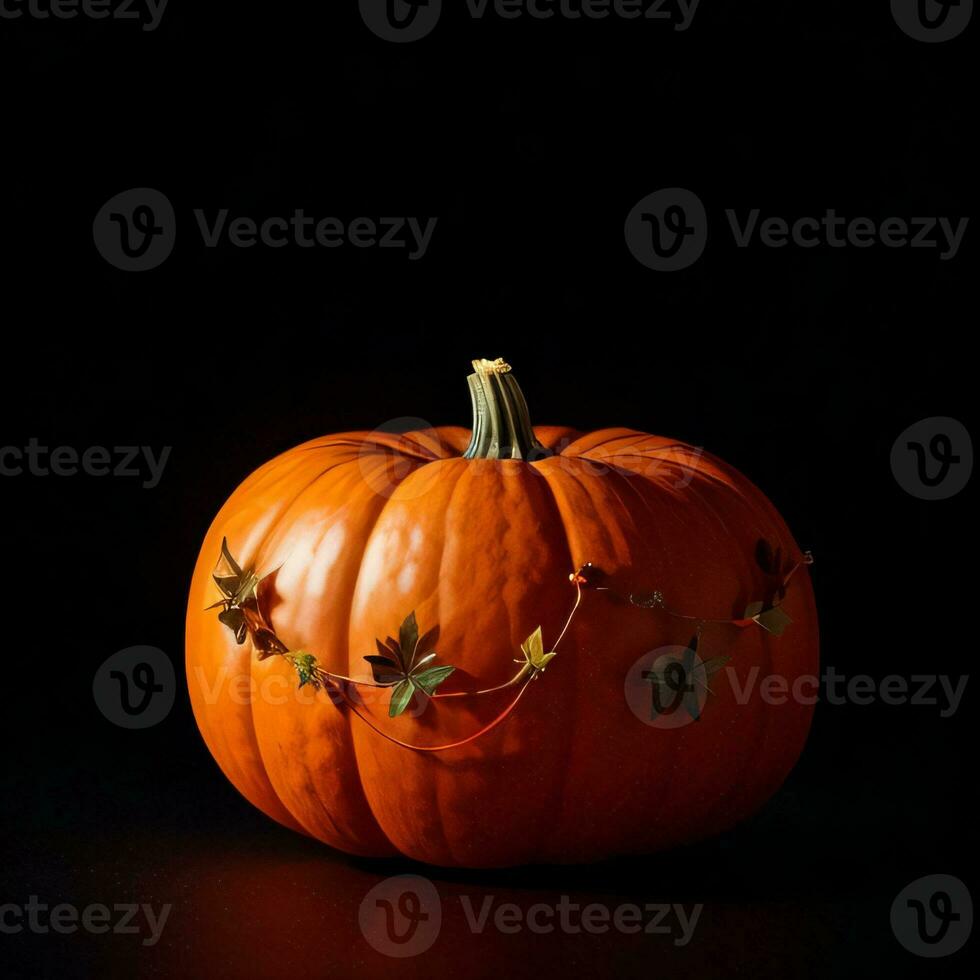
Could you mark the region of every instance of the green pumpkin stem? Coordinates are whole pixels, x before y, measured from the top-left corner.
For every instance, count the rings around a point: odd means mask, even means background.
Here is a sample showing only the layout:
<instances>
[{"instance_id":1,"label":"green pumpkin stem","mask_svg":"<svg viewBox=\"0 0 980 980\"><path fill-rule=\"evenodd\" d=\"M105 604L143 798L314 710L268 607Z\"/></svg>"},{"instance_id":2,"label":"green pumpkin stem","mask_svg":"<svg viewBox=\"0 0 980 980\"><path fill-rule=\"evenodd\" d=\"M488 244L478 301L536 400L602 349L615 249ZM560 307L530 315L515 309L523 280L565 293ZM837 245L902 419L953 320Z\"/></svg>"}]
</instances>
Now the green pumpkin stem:
<instances>
[{"instance_id":1,"label":"green pumpkin stem","mask_svg":"<svg viewBox=\"0 0 980 980\"><path fill-rule=\"evenodd\" d=\"M535 437L524 397L509 365L499 358L494 361L483 359L473 361L474 373L468 377L473 409L473 421L471 441L463 456L467 458L534 460L553 455Z\"/></svg>"}]
</instances>

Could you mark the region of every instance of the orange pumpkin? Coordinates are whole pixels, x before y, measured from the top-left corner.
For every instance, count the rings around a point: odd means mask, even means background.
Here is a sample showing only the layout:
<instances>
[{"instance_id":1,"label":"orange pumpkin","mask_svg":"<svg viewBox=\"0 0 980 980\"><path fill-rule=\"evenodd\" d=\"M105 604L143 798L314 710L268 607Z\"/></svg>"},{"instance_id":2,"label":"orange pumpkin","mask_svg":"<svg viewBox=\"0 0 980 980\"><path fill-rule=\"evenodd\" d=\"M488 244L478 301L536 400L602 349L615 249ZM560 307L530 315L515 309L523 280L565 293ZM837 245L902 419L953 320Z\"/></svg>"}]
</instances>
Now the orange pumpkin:
<instances>
[{"instance_id":1,"label":"orange pumpkin","mask_svg":"<svg viewBox=\"0 0 980 980\"><path fill-rule=\"evenodd\" d=\"M817 621L806 561L774 507L747 479L719 460L677 441L621 428L582 434L563 427L531 427L524 398L506 364L480 360L470 378L475 429L437 428L400 435L354 432L309 441L262 466L233 493L208 532L192 579L186 625L187 673L194 714L207 745L225 774L246 798L276 821L355 855L402 855L438 865L480 867L589 860L659 849L719 832L755 811L780 785L803 748L812 709L805 696L764 696L763 679L775 673L788 685L817 671Z\"/></svg>"}]
</instances>

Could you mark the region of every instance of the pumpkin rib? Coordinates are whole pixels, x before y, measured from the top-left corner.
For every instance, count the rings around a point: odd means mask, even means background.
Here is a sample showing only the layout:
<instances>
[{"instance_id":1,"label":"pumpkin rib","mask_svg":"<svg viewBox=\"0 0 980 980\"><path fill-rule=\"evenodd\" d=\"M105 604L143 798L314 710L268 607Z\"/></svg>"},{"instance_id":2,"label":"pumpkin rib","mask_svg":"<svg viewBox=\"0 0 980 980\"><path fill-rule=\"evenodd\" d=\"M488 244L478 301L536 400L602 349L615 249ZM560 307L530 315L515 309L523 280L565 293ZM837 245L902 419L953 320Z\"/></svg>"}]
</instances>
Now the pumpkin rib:
<instances>
[{"instance_id":1,"label":"pumpkin rib","mask_svg":"<svg viewBox=\"0 0 980 980\"><path fill-rule=\"evenodd\" d=\"M565 530L572 567L577 567L588 561L605 571L601 550L616 551L616 541L613 537L593 550L585 542L595 532L608 533L608 524L599 518L600 508L596 493L605 494L611 491L605 476L600 478L583 467L582 472L543 460L539 467L552 490ZM578 782L588 781L589 763L602 767L605 760L598 761L595 735L603 730L602 722L595 731L588 722L579 718L577 724L570 726L570 737L565 749L564 779L556 831L551 835L550 850L559 861L569 853L569 841L574 841L583 820L592 818L594 814L581 812L574 797L583 795L579 786L569 780L570 775L576 773ZM591 648L589 625L609 613L600 605L590 616L587 607L580 625L586 629L586 638L581 638L575 648L583 662L576 666L574 704L592 705L597 694L588 671L591 662L600 676L612 670L617 680L616 687L621 687L620 667ZM562 486L567 481L576 486L582 499L568 493ZM592 604L606 601L602 593L591 593ZM589 859L592 855L586 853L575 857ZM583 505L588 508L586 513L580 509Z\"/></svg>"},{"instance_id":2,"label":"pumpkin rib","mask_svg":"<svg viewBox=\"0 0 980 980\"><path fill-rule=\"evenodd\" d=\"M559 580L563 581L574 568L566 521L555 497L553 488L539 467L539 461L504 460L492 463L501 481L527 479L529 486L541 487L541 502L547 513L537 513L543 529L539 537L549 543L549 560L560 565ZM530 697L549 698L551 704L572 703L580 691L578 675L574 668L581 653L566 634L563 640L562 652L552 669L540 683L548 687L534 692ZM542 806L542 814L525 813L526 822L540 827L538 840L522 841L523 851L507 863L548 860L551 856L550 839L554 829L549 823L547 813L555 807L553 801L550 806ZM563 800L570 770L568 766L561 765L550 775L553 781L550 798L559 802ZM516 622L512 607L500 596L508 615L507 627L510 634L524 637L531 628L531 622ZM450 848L453 861L460 864L472 863L471 855L457 848ZM530 678L520 689L519 697L523 697L531 683ZM524 700L520 710L531 710L528 705L534 703ZM446 576L440 575L441 588L445 588ZM562 673L558 673L560 659L565 660ZM437 786L445 786L445 779L437 779ZM549 639L548 646L552 647L557 636ZM507 738L506 731L502 731L498 737ZM444 792L440 797L440 804L445 798ZM447 507L446 518L451 516ZM550 549L557 547L557 554ZM556 690L560 683L561 693ZM567 723L561 727L567 730Z\"/></svg>"},{"instance_id":3,"label":"pumpkin rib","mask_svg":"<svg viewBox=\"0 0 980 980\"><path fill-rule=\"evenodd\" d=\"M240 783L247 785L254 781L260 784L254 788L271 797L283 812L275 817L281 823L283 815L290 818L289 826L309 835L308 830L285 805L273 787L261 750L255 724L254 712L250 702L248 713L241 716L248 719L247 731L254 757L258 764L254 771L248 771L233 747L224 741L219 730L215 729L207 712L198 723L200 728L208 730L214 743L222 747L220 752L212 753L240 793L250 799L239 787ZM254 474L255 480L248 479L234 493L216 517L208 533L227 521L227 512L233 502L239 507L244 500L260 492L261 475L275 477L269 482L273 485L289 478L291 474L276 474L277 464L282 465L294 455L291 450L275 458ZM323 473L319 473L308 480L304 487L281 511L263 535L267 537L271 529L277 526L296 501ZM251 677L254 671L254 657L249 654L246 659ZM232 767L239 779L234 779L227 769ZM267 488L262 487L261 492L267 492Z\"/></svg>"},{"instance_id":4,"label":"pumpkin rib","mask_svg":"<svg viewBox=\"0 0 980 980\"><path fill-rule=\"evenodd\" d=\"M554 828L542 824L537 851L545 859L550 860L553 855L552 847L555 838L562 838L564 831L562 825L566 818L569 808L567 804L567 792L570 776L573 770L572 765L562 765L560 769L560 777L555 788L556 806L555 812L560 815ZM554 485L547 470L537 463L533 464L543 478L556 516L563 533L566 554L570 571L577 570L571 539L569 526ZM581 696L581 672L576 672L573 690L576 699ZM579 656L583 655L579 645L575 644L573 648ZM588 557L582 557L582 562L588 561ZM566 755L568 759L571 754L569 750ZM575 820L575 814L571 814L571 819Z\"/></svg>"},{"instance_id":5,"label":"pumpkin rib","mask_svg":"<svg viewBox=\"0 0 980 980\"><path fill-rule=\"evenodd\" d=\"M356 779L351 780L351 789L356 788L361 805L359 809L369 815L378 838L387 841L389 837L380 825L367 797L359 769L355 764ZM394 490L392 494L382 500L381 505L372 511L366 523L357 529L356 538L366 544L385 509L394 494ZM351 755L355 755L354 735L352 729L353 722L349 710L341 713L345 723L337 729L342 733L342 742ZM350 833L339 828L330 811L330 801L321 798L318 792L314 792L316 799L329 822L335 829L338 840L350 840ZM339 614L341 619L349 624L353 599L360 570L359 565ZM318 479L327 473L352 464L359 464L363 454L358 453L352 457L340 460L323 470ZM433 460L420 460L405 476L399 479L395 489L410 476ZM282 799L283 806L314 836L318 836L299 815ZM313 488L317 481L313 481L291 504L289 510L299 505L301 498ZM368 840L366 844L367 850L365 854L379 856L376 842ZM350 654L349 649L342 652L338 651L336 659L340 663L349 664ZM304 760L303 767L311 785L316 786L317 781ZM386 854L397 853L397 848L389 847ZM342 711L341 706L333 705L331 710ZM263 763L269 771L263 754ZM349 627L344 632L349 636ZM409 457L414 460L418 457Z\"/></svg>"},{"instance_id":6,"label":"pumpkin rib","mask_svg":"<svg viewBox=\"0 0 980 980\"><path fill-rule=\"evenodd\" d=\"M704 488L696 485L699 479L716 485L718 489L725 488L735 495L750 514L756 527L776 535L784 546L789 546L802 559L802 552L773 506L749 480L715 457L710 457L710 461L729 476L729 483L707 470L697 470L689 486L696 494L702 509L715 515L727 534L732 534L716 506L703 492ZM734 790L742 785L746 770L752 768L755 760L751 754L742 754L731 772L728 790L718 794L713 804L703 816L706 823L711 823L715 814L725 805ZM761 711L751 715L756 731L746 734L745 740L761 746L768 743L778 721L774 711ZM760 677L773 673L775 666L773 657L776 638L764 633L759 639L764 661L760 666ZM748 554L743 548L738 554L740 580L748 582L759 577ZM642 473L635 473L648 481L649 475ZM784 774L776 783L776 788L785 779ZM718 824L725 824L726 820L718 820ZM795 759L797 752L790 754ZM739 615L735 609L732 615Z\"/></svg>"},{"instance_id":7,"label":"pumpkin rib","mask_svg":"<svg viewBox=\"0 0 980 980\"><path fill-rule=\"evenodd\" d=\"M368 805L379 828L398 853L410 857L393 839L393 830L386 826L391 820L383 819L374 805L364 779L366 770L373 769L376 759L388 751L386 746L374 746L368 741L363 742L352 732L352 746L353 762ZM378 513L370 531L364 539L363 555L368 554L375 534L386 512L393 502L401 504L401 500L396 500L397 493L392 493L384 502ZM361 590L365 564L363 559L359 567L347 610L348 636L350 635L354 614L354 601ZM448 514L452 499L467 468L465 465L454 465L455 478L446 503L444 514ZM451 854L451 845L440 823L436 822L442 835L442 842L446 851ZM413 475L427 469L428 463L414 470L401 481L399 488ZM440 550L440 572L442 566L445 538L443 533L438 543ZM433 463L457 463L458 457L448 457L442 460L432 460ZM442 602L436 589L436 623ZM437 805L438 801L438 790L434 785L431 789ZM381 626L375 628L377 632L385 632ZM394 751L402 752L407 750L394 747ZM444 579L440 573L436 582L440 582ZM371 732L370 739L377 738L375 734ZM350 655L348 651L348 667L350 667ZM415 606L421 602L416 599ZM431 478L431 472L426 477Z\"/></svg>"}]
</instances>

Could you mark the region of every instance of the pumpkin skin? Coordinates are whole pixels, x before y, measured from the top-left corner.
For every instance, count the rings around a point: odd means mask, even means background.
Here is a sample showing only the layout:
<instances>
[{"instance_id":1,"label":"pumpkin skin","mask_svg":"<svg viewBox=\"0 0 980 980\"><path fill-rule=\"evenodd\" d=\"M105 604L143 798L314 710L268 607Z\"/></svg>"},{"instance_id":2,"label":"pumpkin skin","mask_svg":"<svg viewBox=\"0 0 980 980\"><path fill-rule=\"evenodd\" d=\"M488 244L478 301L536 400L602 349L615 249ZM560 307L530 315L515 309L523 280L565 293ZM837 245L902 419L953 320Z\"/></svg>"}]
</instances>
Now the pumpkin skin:
<instances>
[{"instance_id":1,"label":"pumpkin skin","mask_svg":"<svg viewBox=\"0 0 980 980\"><path fill-rule=\"evenodd\" d=\"M541 862L580 862L657 850L718 833L754 812L779 787L803 749L813 708L800 698L762 699L757 686L771 673L792 682L818 671L817 619L809 576L803 569L789 579L780 607L794 620L780 637L756 625L705 624L697 652L706 659L726 656L740 688L756 684L748 701L739 704L729 678L716 674L699 720L668 731L644 724L631 712L623 692L627 672L647 650L690 643L694 623L627 604L616 595L662 590L669 608L706 619L737 620L750 603L772 595L801 553L774 506L745 478L723 462L682 443L622 428L581 434L565 428L537 427L533 435L553 454L536 460L463 458L471 433L461 428L441 428L399 435L353 432L310 441L262 465L226 502L206 536L191 585L186 624L186 662L193 712L209 749L227 777L250 802L280 823L354 855L400 855L441 866L492 867ZM613 591L583 590L580 607L546 672L535 678L508 719L478 739L442 752L415 752L385 740L325 690L298 689L297 672L281 655L259 660L250 638L241 645L208 608L217 598L212 574L224 538L242 566L269 574L259 595L264 614L288 649L312 651L326 670L357 678L371 677L363 658L414 609L422 631L439 624L438 661L458 668L440 690L466 690L500 684L513 675L522 642L540 623L548 650L563 627L576 594L568 574L591 561ZM364 707L380 728L412 744L433 745L464 739L491 721L514 698L512 691L419 704L423 710L389 719L379 697ZM758 560L760 544L787 557L781 570Z\"/></svg>"}]
</instances>

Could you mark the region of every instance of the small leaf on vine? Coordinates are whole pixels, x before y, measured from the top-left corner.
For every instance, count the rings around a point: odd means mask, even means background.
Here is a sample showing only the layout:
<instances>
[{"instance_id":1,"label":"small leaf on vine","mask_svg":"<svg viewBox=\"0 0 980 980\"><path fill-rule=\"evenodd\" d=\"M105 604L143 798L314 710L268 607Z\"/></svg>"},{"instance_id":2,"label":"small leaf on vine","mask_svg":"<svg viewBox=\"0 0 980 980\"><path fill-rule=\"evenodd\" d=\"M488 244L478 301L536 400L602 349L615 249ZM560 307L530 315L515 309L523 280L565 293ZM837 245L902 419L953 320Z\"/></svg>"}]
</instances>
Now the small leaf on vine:
<instances>
[{"instance_id":1,"label":"small leaf on vine","mask_svg":"<svg viewBox=\"0 0 980 980\"><path fill-rule=\"evenodd\" d=\"M415 684L424 691L427 695L431 696L434 692L437 686L450 676L456 669L452 666L445 665L432 667L413 675L412 679Z\"/></svg>"},{"instance_id":2,"label":"small leaf on vine","mask_svg":"<svg viewBox=\"0 0 980 980\"><path fill-rule=\"evenodd\" d=\"M526 662L535 672L544 670L549 662L556 656L555 652L544 653L542 631L539 625L534 632L522 643L521 648L525 656Z\"/></svg>"},{"instance_id":3,"label":"small leaf on vine","mask_svg":"<svg viewBox=\"0 0 980 980\"><path fill-rule=\"evenodd\" d=\"M317 673L317 661L314 655L301 651L299 651L292 655L292 662L297 672L300 681L299 686L301 688L309 683L316 689L320 689L321 683Z\"/></svg>"},{"instance_id":4,"label":"small leaf on vine","mask_svg":"<svg viewBox=\"0 0 980 980\"><path fill-rule=\"evenodd\" d=\"M434 652L434 648L438 642L439 632L439 626L437 625L420 637L416 647L416 656L423 657Z\"/></svg>"},{"instance_id":5,"label":"small leaf on vine","mask_svg":"<svg viewBox=\"0 0 980 980\"><path fill-rule=\"evenodd\" d=\"M231 554L225 537L221 546L221 554L212 577L223 597L217 602L212 604L208 609L223 608L217 619L233 632L239 645L243 644L248 634L248 624L241 607L257 601L257 591L260 579L251 568L245 572Z\"/></svg>"},{"instance_id":6,"label":"small leaf on vine","mask_svg":"<svg viewBox=\"0 0 980 980\"><path fill-rule=\"evenodd\" d=\"M399 665L395 660L388 656L369 655L362 658L371 665L373 678L375 682L386 686L397 683L404 676Z\"/></svg>"},{"instance_id":7,"label":"small leaf on vine","mask_svg":"<svg viewBox=\"0 0 980 980\"><path fill-rule=\"evenodd\" d=\"M782 610L781 606L774 606L753 617L757 623L769 632L776 636L780 636L785 630L787 626L793 622L790 616Z\"/></svg>"},{"instance_id":8,"label":"small leaf on vine","mask_svg":"<svg viewBox=\"0 0 980 980\"><path fill-rule=\"evenodd\" d=\"M370 655L363 658L371 667L375 684L393 688L389 705L389 717L395 718L404 712L411 700L413 693L418 690L429 696L456 669L451 666L429 666L437 655L433 647L438 639L439 627L435 626L420 637L416 616L414 611L404 619L399 630L399 641L389 636L384 642L376 639L377 655Z\"/></svg>"},{"instance_id":9,"label":"small leaf on vine","mask_svg":"<svg viewBox=\"0 0 980 980\"><path fill-rule=\"evenodd\" d=\"M235 636L236 640L239 645L243 644L247 635L247 625L245 621L244 615L240 608L232 607L228 607L218 614L218 620L232 632ZM220 606L225 603L219 603Z\"/></svg>"},{"instance_id":10,"label":"small leaf on vine","mask_svg":"<svg viewBox=\"0 0 980 980\"><path fill-rule=\"evenodd\" d=\"M406 671L410 670L413 664L419 637L418 627L414 609L404 620L399 631L399 645L401 653L401 659Z\"/></svg>"},{"instance_id":11,"label":"small leaf on vine","mask_svg":"<svg viewBox=\"0 0 980 980\"><path fill-rule=\"evenodd\" d=\"M713 693L707 682L710 677L728 663L731 658L730 656L723 656L705 661L700 665L704 676L703 678L698 678L698 682L710 693Z\"/></svg>"},{"instance_id":12,"label":"small leaf on vine","mask_svg":"<svg viewBox=\"0 0 980 980\"><path fill-rule=\"evenodd\" d=\"M389 717L393 718L398 716L404 712L408 705L414 692L415 688L414 681L410 678L404 678L397 685L392 692L391 699L389 705Z\"/></svg>"}]
</instances>

